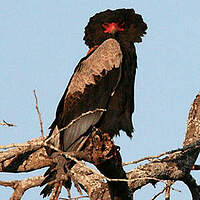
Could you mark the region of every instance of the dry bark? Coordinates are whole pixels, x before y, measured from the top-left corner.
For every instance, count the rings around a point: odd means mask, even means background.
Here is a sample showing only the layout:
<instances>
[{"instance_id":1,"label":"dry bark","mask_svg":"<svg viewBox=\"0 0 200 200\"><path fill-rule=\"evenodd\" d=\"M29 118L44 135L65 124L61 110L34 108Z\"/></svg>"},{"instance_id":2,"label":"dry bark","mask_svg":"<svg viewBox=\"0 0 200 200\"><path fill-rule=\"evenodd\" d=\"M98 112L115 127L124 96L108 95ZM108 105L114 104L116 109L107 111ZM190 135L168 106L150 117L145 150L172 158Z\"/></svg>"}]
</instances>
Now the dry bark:
<instances>
[{"instance_id":1,"label":"dry bark","mask_svg":"<svg viewBox=\"0 0 200 200\"><path fill-rule=\"evenodd\" d=\"M70 171L70 176L77 186L80 185L87 193L90 199L111 199L110 193L113 199L127 199L129 192L132 194L137 190L150 183L154 184L157 182L166 180L175 181L179 180L184 182L188 187L194 200L200 200L200 189L195 180L190 173L192 169L198 169L194 164L199 154L200 146L200 94L198 94L191 107L188 118L186 135L183 144L183 148L167 152L154 158L148 157L151 161L135 168L125 174L123 169L120 155L118 150L109 136L110 135L95 133L95 137L91 137L81 153L60 153L76 162ZM9 149L0 153L0 172L11 172L15 173L31 171L52 165L53 161L47 154L45 150L46 143L43 142L43 136L32 140L24 144L19 145L15 144L9 145L4 147ZM38 177L33 177L20 181L0 181L0 185L13 187L14 191L10 199L19 199L23 196L24 192L30 188L40 185L44 179L43 175ZM90 168L80 160L84 160L93 163L102 173L102 174L93 169ZM121 187L126 188L127 194L115 189ZM57 190L59 190L61 186L57 185ZM123 193L121 197L118 193Z\"/></svg>"}]
</instances>

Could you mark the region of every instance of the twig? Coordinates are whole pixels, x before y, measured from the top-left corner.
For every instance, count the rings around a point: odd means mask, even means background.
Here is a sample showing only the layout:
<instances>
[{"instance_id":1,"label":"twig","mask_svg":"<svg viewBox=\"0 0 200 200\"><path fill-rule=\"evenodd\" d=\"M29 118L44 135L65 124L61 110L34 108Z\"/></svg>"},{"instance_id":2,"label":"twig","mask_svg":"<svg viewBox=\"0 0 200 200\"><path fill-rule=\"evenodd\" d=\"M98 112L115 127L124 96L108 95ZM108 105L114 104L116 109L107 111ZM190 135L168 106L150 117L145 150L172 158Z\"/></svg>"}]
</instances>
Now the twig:
<instances>
[{"instance_id":1,"label":"twig","mask_svg":"<svg viewBox=\"0 0 200 200\"><path fill-rule=\"evenodd\" d=\"M193 165L192 168L192 170L200 170L200 165Z\"/></svg>"},{"instance_id":2,"label":"twig","mask_svg":"<svg viewBox=\"0 0 200 200\"><path fill-rule=\"evenodd\" d=\"M175 188L171 187L172 190L177 192L181 193L181 190L179 190Z\"/></svg>"},{"instance_id":3,"label":"twig","mask_svg":"<svg viewBox=\"0 0 200 200\"><path fill-rule=\"evenodd\" d=\"M175 182L173 181L167 181L167 183L165 183L166 185L163 189L163 190L156 194L151 200L154 200L159 196L165 192L165 200L169 200L170 196L170 188L174 190L177 190L173 188L171 188L171 185Z\"/></svg>"},{"instance_id":4,"label":"twig","mask_svg":"<svg viewBox=\"0 0 200 200\"><path fill-rule=\"evenodd\" d=\"M170 187L168 185L165 191L165 200L170 200Z\"/></svg>"},{"instance_id":5,"label":"twig","mask_svg":"<svg viewBox=\"0 0 200 200\"><path fill-rule=\"evenodd\" d=\"M168 186L165 186L162 191L161 191L154 196L151 200L155 200L156 198L162 194L163 194L167 187Z\"/></svg>"},{"instance_id":6,"label":"twig","mask_svg":"<svg viewBox=\"0 0 200 200\"><path fill-rule=\"evenodd\" d=\"M141 159L135 161L123 162L122 166L123 165L124 166L132 164L137 164L138 163L146 160L151 161L151 160L159 158L165 155L169 154L169 152L164 152L159 155L157 156L151 156L145 157Z\"/></svg>"},{"instance_id":7,"label":"twig","mask_svg":"<svg viewBox=\"0 0 200 200\"><path fill-rule=\"evenodd\" d=\"M1 127L2 126L6 126L10 127L17 126L15 124L6 122L4 119L3 122L0 122Z\"/></svg>"},{"instance_id":8,"label":"twig","mask_svg":"<svg viewBox=\"0 0 200 200\"><path fill-rule=\"evenodd\" d=\"M197 141L189 145L184 146L183 148L179 148L174 150L169 150L171 151L164 152L156 156L151 156L145 157L141 159L135 161L123 162L122 166L123 165L124 166L132 164L136 164L143 161L147 160L151 162L157 161L161 161L160 160L159 158L165 155L174 154L178 154L178 153L193 149L193 150L199 148L200 148L200 140L197 140ZM198 171L200 169L200 165L199 167ZM195 170L194 168L193 170Z\"/></svg>"},{"instance_id":9,"label":"twig","mask_svg":"<svg viewBox=\"0 0 200 200\"><path fill-rule=\"evenodd\" d=\"M59 200L76 200L84 198L89 198L89 196L77 196L79 197L69 198L59 198Z\"/></svg>"},{"instance_id":10,"label":"twig","mask_svg":"<svg viewBox=\"0 0 200 200\"><path fill-rule=\"evenodd\" d=\"M0 145L0 149L6 149L18 147L27 147L31 145L23 144L11 143L13 144L5 145Z\"/></svg>"},{"instance_id":11,"label":"twig","mask_svg":"<svg viewBox=\"0 0 200 200\"><path fill-rule=\"evenodd\" d=\"M170 200L170 193L171 187L174 183L174 181L172 181L168 180L167 182L167 186L165 192L165 200Z\"/></svg>"},{"instance_id":12,"label":"twig","mask_svg":"<svg viewBox=\"0 0 200 200\"><path fill-rule=\"evenodd\" d=\"M40 123L41 134L44 139L44 135L43 126L41 114L39 110L38 104L38 100L35 89L33 92L34 92L34 95L36 103L36 111L37 111Z\"/></svg>"},{"instance_id":13,"label":"twig","mask_svg":"<svg viewBox=\"0 0 200 200\"><path fill-rule=\"evenodd\" d=\"M104 176L105 179L109 181L114 181L119 182L117 181L124 182L132 182L140 180L155 180L156 181L166 183L162 180L157 178L151 177L144 177L140 178L126 179L111 179Z\"/></svg>"},{"instance_id":14,"label":"twig","mask_svg":"<svg viewBox=\"0 0 200 200\"><path fill-rule=\"evenodd\" d=\"M39 138L35 138L22 144L20 143L14 143L6 145L0 145L0 149L6 149L20 147L24 148L28 147L35 146L35 145L40 146L42 147L44 142L42 141L42 137L37 137ZM34 143L36 142L37 144Z\"/></svg>"}]
</instances>

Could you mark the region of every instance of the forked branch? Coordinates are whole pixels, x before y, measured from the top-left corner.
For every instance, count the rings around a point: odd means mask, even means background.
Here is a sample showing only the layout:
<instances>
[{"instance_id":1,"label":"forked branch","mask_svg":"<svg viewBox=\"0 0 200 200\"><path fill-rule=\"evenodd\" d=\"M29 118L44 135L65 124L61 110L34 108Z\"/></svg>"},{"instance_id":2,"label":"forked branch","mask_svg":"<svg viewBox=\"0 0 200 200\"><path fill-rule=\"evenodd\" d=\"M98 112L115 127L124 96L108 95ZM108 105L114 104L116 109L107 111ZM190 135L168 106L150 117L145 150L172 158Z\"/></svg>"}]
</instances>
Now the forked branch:
<instances>
[{"instance_id":1,"label":"forked branch","mask_svg":"<svg viewBox=\"0 0 200 200\"><path fill-rule=\"evenodd\" d=\"M191 107L188 119L186 135L183 148L163 153L158 156L153 156L144 158L137 161L130 162L125 164L133 164L144 161L150 161L139 166L126 173L127 179L120 179L107 177L92 169L80 160L89 160L87 153L92 152L91 149L86 150L79 154L75 153L69 153L59 152L72 160L76 163L70 170L70 174L73 179L82 186L87 193L90 199L110 199L110 195L108 185L105 181L127 182L132 195L137 190L149 183L154 184L161 181L175 181L179 180L184 182L190 190L193 198L193 200L199 200L200 196L200 191L195 179L190 174L191 170L198 169L195 164L200 148L200 94L198 94ZM42 136L29 141L23 144L14 144L0 147L5 149L7 149L0 153L0 172L11 172L15 173L22 172L26 172L35 170L52 165L53 161L51 157L48 156L45 149L47 144L44 142ZM38 186L44 178L43 176L39 176L19 181L1 181L0 185L4 186L8 186L14 189L11 199L20 199L24 192L30 188ZM60 190L60 185L57 185L57 195ZM167 186L164 191L166 191Z\"/></svg>"}]
</instances>

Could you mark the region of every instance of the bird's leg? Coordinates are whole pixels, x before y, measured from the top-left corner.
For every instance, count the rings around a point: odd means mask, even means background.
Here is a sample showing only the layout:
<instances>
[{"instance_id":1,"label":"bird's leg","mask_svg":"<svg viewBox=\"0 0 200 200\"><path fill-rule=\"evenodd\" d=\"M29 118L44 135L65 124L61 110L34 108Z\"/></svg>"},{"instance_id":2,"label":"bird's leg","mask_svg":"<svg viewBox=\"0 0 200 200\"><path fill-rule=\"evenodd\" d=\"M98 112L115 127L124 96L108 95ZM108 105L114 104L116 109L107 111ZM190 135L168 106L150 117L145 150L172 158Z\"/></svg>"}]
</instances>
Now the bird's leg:
<instances>
[{"instance_id":1,"label":"bird's leg","mask_svg":"<svg viewBox=\"0 0 200 200\"><path fill-rule=\"evenodd\" d=\"M42 186L46 184L47 184L43 190L42 189L41 194L45 197L50 195L56 185L56 183L62 182L62 186L63 185L67 188L71 188L71 181L69 173L68 174L70 166L71 168L72 163L71 162L73 161L68 160L62 155L58 152L54 152L51 156L52 159L54 164L44 173L45 178L42 184L40 185Z\"/></svg>"}]
</instances>

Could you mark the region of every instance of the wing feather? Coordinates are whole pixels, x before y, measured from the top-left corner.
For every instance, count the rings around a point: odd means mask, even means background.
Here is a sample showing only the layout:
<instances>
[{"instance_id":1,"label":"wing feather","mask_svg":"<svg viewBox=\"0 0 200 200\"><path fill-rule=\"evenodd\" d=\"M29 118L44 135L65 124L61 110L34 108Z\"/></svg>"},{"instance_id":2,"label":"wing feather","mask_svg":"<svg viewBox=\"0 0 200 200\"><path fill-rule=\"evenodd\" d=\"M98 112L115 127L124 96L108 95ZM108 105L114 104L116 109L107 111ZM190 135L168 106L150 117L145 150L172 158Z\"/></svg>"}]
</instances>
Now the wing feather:
<instances>
[{"instance_id":1,"label":"wing feather","mask_svg":"<svg viewBox=\"0 0 200 200\"><path fill-rule=\"evenodd\" d=\"M55 120L51 127L53 130L56 126L60 129L72 123L69 127L61 132L60 142L63 150L65 151L74 150L73 145L79 139L85 134L90 127L95 125L100 120L102 115L104 111L94 112L90 112L92 111L104 109L108 106L109 99L116 88L120 80L121 76L121 72L120 68L122 61L122 52L119 44L116 40L112 39L108 39L99 46L90 56L85 59L81 60L76 68L74 73L65 92L57 109L56 119Z\"/></svg>"},{"instance_id":2,"label":"wing feather","mask_svg":"<svg viewBox=\"0 0 200 200\"><path fill-rule=\"evenodd\" d=\"M86 133L89 128L97 123L105 110L101 109L98 109L94 111L90 111L81 115L81 116L76 119L73 120L68 126L65 131L65 136L63 139L64 149L62 150L66 151L70 149L71 150L75 149L72 146L76 141L81 136L85 133Z\"/></svg>"},{"instance_id":3,"label":"wing feather","mask_svg":"<svg viewBox=\"0 0 200 200\"><path fill-rule=\"evenodd\" d=\"M66 93L66 98L71 94L72 94L79 91L79 92L83 93L86 86L91 84L95 85L95 81L94 77L97 76L103 76L102 72L104 71L106 72L110 71L114 68L119 68L122 61L122 54L120 46L118 42L114 39L109 39L100 45L92 55L82 62L80 64L80 68L76 72L73 77L68 88L67 95Z\"/></svg>"}]
</instances>

